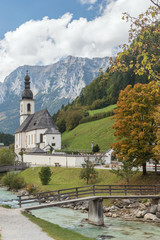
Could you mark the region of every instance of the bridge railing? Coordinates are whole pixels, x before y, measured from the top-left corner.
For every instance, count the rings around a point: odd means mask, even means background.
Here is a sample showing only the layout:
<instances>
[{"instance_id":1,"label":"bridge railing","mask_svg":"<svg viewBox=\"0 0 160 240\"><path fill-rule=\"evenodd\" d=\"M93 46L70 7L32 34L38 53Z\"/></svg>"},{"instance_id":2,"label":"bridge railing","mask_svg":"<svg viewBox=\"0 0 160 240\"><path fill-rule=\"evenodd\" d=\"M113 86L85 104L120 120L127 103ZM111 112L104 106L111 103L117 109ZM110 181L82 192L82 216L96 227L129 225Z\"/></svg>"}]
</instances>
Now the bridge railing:
<instances>
[{"instance_id":1,"label":"bridge railing","mask_svg":"<svg viewBox=\"0 0 160 240\"><path fill-rule=\"evenodd\" d=\"M86 186L71 188L63 189L52 191L41 192L37 193L34 197L33 195L18 196L19 206L20 207L24 204L31 204L37 202L40 204L44 202L51 201L55 201L68 200L70 199L84 197L88 195L91 196L95 196L100 194L104 196L112 196L125 195L123 196L130 195L156 195L160 193L160 185L88 185L90 186Z\"/></svg>"}]
</instances>

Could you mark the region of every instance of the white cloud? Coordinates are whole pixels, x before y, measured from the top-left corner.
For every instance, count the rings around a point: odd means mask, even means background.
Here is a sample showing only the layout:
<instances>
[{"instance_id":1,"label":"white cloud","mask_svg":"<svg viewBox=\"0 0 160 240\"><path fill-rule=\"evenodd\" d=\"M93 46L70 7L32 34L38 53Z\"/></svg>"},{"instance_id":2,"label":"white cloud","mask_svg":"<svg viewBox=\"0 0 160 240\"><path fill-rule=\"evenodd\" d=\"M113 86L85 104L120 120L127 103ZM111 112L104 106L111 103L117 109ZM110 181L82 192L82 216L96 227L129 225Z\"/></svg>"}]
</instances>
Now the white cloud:
<instances>
[{"instance_id":1,"label":"white cloud","mask_svg":"<svg viewBox=\"0 0 160 240\"><path fill-rule=\"evenodd\" d=\"M91 21L87 21L84 17L73 21L71 13L67 13L60 18L56 19L49 19L46 17L38 21L31 20L21 25L14 31L6 33L4 39L0 40L0 81L3 81L6 76L17 67L23 65L46 65L51 64L68 55L83 57L98 57L111 56L114 47L127 41L128 35L129 24L121 20L123 12L127 11L128 12L135 16L147 9L150 4L149 0L119 0L115 1L111 1L103 11L102 15Z\"/></svg>"},{"instance_id":2,"label":"white cloud","mask_svg":"<svg viewBox=\"0 0 160 240\"><path fill-rule=\"evenodd\" d=\"M81 4L94 4L99 0L79 0Z\"/></svg>"}]
</instances>

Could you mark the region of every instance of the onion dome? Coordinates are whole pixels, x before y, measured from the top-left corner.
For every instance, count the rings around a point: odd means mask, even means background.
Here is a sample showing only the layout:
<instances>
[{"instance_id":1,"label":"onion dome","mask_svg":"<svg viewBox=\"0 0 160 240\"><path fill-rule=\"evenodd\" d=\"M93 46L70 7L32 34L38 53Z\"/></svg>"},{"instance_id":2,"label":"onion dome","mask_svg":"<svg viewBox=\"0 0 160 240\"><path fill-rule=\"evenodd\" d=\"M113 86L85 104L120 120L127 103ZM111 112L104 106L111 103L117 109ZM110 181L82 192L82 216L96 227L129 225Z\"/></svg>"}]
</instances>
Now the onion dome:
<instances>
[{"instance_id":1,"label":"onion dome","mask_svg":"<svg viewBox=\"0 0 160 240\"><path fill-rule=\"evenodd\" d=\"M29 89L24 89L24 91L22 93L22 99L33 99L33 94L31 90Z\"/></svg>"},{"instance_id":2,"label":"onion dome","mask_svg":"<svg viewBox=\"0 0 160 240\"><path fill-rule=\"evenodd\" d=\"M25 88L22 93L22 99L33 99L33 94L31 90L30 89L30 77L28 75L28 70L26 73L25 79L24 77L25 83L24 81L25 85Z\"/></svg>"}]
</instances>

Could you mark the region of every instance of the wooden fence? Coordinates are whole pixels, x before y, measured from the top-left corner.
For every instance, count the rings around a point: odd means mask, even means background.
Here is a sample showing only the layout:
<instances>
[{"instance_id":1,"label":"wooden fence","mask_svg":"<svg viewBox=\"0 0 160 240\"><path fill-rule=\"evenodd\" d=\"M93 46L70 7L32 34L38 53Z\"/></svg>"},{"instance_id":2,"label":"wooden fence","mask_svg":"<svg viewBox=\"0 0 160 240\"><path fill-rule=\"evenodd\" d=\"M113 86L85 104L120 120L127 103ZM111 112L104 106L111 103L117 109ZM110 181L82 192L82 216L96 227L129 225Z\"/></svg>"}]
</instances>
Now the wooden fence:
<instances>
[{"instance_id":1,"label":"wooden fence","mask_svg":"<svg viewBox=\"0 0 160 240\"><path fill-rule=\"evenodd\" d=\"M102 196L114 196L121 195L119 196L125 195L123 196L131 195L129 196L136 195L156 195L160 193L160 185L92 185L88 186L78 187L73 188L63 189L53 191L43 192L38 193L34 196L32 195L18 196L19 206L20 207L24 204L31 204L37 202L40 204L44 202L51 201L58 201L76 198L84 197L88 195L91 196L101 195Z\"/></svg>"}]
</instances>

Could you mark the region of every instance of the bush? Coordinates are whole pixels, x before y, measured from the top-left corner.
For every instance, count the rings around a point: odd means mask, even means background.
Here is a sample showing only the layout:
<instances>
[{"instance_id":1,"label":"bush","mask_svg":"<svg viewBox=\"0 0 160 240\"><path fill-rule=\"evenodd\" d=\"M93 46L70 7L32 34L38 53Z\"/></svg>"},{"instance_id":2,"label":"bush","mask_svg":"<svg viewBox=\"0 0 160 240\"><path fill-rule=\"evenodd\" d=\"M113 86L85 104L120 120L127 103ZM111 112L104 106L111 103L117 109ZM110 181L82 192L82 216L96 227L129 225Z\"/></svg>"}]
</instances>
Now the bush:
<instances>
[{"instance_id":1,"label":"bush","mask_svg":"<svg viewBox=\"0 0 160 240\"><path fill-rule=\"evenodd\" d=\"M94 145L96 146L93 146L92 152L95 153L100 151L100 148L98 144Z\"/></svg>"},{"instance_id":2,"label":"bush","mask_svg":"<svg viewBox=\"0 0 160 240\"><path fill-rule=\"evenodd\" d=\"M49 167L42 167L40 173L39 171L39 175L42 185L46 185L50 182L52 173Z\"/></svg>"},{"instance_id":3,"label":"bush","mask_svg":"<svg viewBox=\"0 0 160 240\"><path fill-rule=\"evenodd\" d=\"M36 185L31 183L32 184L27 184L26 188L25 189L29 194L33 194L37 192L37 190L38 190Z\"/></svg>"},{"instance_id":4,"label":"bush","mask_svg":"<svg viewBox=\"0 0 160 240\"><path fill-rule=\"evenodd\" d=\"M0 149L0 166L11 165L15 164L14 163L15 155L11 150L5 148L1 148L3 149Z\"/></svg>"},{"instance_id":5,"label":"bush","mask_svg":"<svg viewBox=\"0 0 160 240\"><path fill-rule=\"evenodd\" d=\"M16 173L12 172L14 173L8 173L4 176L2 178L2 184L5 186L9 187L11 189L17 190L22 188L25 187L26 184L25 183L24 178L20 176Z\"/></svg>"}]
</instances>

